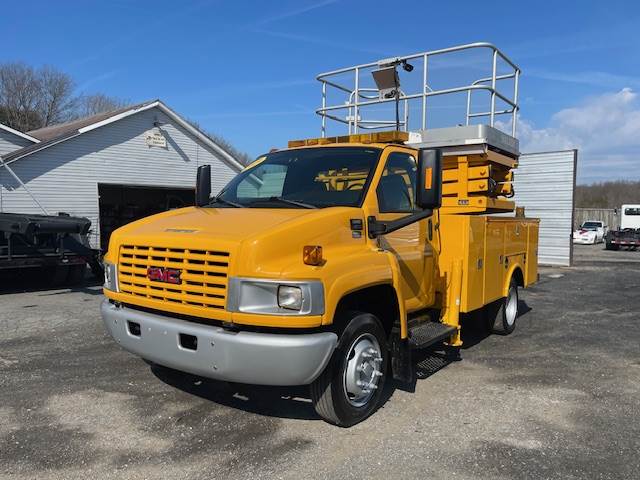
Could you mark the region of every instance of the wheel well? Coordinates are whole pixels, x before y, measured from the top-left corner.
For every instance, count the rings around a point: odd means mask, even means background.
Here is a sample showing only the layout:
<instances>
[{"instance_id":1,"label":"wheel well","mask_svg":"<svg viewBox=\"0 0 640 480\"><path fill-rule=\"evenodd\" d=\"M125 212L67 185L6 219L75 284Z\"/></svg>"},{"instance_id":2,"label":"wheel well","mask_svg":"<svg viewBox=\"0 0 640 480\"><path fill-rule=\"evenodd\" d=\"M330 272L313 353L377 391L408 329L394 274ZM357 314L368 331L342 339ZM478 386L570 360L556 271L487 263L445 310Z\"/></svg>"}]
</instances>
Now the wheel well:
<instances>
[{"instance_id":1,"label":"wheel well","mask_svg":"<svg viewBox=\"0 0 640 480\"><path fill-rule=\"evenodd\" d=\"M395 290L391 285L378 285L369 287L347 294L339 301L334 318L334 327L339 334L342 331L349 319L345 314L350 311L358 311L370 313L376 316L380 321L387 335L389 335L394 324L399 318L399 311L397 297Z\"/></svg>"},{"instance_id":2,"label":"wheel well","mask_svg":"<svg viewBox=\"0 0 640 480\"><path fill-rule=\"evenodd\" d=\"M512 274L512 277L515 278L516 282L519 287L524 287L524 277L521 269L519 268L515 268Z\"/></svg>"}]
</instances>

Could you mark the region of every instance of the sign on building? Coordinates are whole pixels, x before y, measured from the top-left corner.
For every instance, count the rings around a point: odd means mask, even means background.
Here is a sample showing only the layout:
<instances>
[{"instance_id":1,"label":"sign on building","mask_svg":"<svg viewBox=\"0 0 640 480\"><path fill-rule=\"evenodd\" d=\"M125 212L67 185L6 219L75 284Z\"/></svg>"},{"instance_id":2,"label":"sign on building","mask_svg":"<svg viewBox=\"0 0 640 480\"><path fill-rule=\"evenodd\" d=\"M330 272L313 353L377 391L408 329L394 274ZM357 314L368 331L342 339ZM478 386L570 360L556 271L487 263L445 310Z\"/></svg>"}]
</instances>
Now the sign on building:
<instances>
[{"instance_id":1,"label":"sign on building","mask_svg":"<svg viewBox=\"0 0 640 480\"><path fill-rule=\"evenodd\" d=\"M167 148L167 144L166 139L163 134L159 129L154 130L150 130L146 132L146 138L145 138L147 146L154 147Z\"/></svg>"}]
</instances>

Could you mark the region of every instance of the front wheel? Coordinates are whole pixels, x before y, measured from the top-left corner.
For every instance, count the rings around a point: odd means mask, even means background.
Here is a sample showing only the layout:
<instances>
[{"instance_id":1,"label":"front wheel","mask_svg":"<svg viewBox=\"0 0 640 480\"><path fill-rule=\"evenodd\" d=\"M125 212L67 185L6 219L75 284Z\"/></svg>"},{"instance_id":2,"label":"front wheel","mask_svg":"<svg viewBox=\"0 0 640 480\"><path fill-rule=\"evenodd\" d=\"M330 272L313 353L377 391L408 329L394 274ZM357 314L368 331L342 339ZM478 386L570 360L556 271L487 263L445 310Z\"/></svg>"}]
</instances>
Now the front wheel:
<instances>
[{"instance_id":1,"label":"front wheel","mask_svg":"<svg viewBox=\"0 0 640 480\"><path fill-rule=\"evenodd\" d=\"M498 307L496 314L489 314L489 325L491 332L504 335L510 334L515 330L519 307L518 294L518 286L515 278L512 278L510 282L508 293L506 297L498 301Z\"/></svg>"},{"instance_id":2,"label":"front wheel","mask_svg":"<svg viewBox=\"0 0 640 480\"><path fill-rule=\"evenodd\" d=\"M378 406L386 378L388 360L387 337L378 318L371 314L359 312L351 312L346 326L330 362L323 373L311 384L311 395L316 412L325 420L338 426L349 427L367 418Z\"/></svg>"}]
</instances>

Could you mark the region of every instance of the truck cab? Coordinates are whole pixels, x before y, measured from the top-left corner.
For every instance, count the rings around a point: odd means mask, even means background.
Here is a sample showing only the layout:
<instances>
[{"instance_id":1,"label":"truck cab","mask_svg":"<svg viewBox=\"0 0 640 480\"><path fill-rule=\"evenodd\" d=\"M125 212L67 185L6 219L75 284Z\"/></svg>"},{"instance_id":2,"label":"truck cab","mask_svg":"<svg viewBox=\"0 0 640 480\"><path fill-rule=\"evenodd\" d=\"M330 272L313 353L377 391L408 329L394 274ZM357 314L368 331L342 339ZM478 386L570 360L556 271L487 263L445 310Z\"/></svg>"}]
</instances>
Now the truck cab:
<instances>
[{"instance_id":1,"label":"truck cab","mask_svg":"<svg viewBox=\"0 0 640 480\"><path fill-rule=\"evenodd\" d=\"M416 143L407 132L398 130L291 141L289 147L260 156L215 196L210 195L210 173L207 166L199 168L196 192L196 206L157 214L122 227L112 234L105 260L105 298L101 308L105 328L124 349L157 364L216 380L265 385L308 385L316 412L330 423L348 427L368 417L378 406L387 377L409 382L414 378L412 350L441 345L455 356L462 344L460 314L478 311L490 330L506 335L514 331L518 314L518 289L536 282L538 220L525 218L512 201L511 170L517 166L517 141L493 128L486 126L425 131Z\"/></svg>"},{"instance_id":2,"label":"truck cab","mask_svg":"<svg viewBox=\"0 0 640 480\"><path fill-rule=\"evenodd\" d=\"M640 205L636 204L627 204L621 206L620 213L620 227L616 230L609 230L605 237L605 245L607 250L617 250L624 248L631 250L637 250L640 246Z\"/></svg>"},{"instance_id":3,"label":"truck cab","mask_svg":"<svg viewBox=\"0 0 640 480\"><path fill-rule=\"evenodd\" d=\"M636 204L628 204L626 205L622 205L621 210L620 230L631 229L636 230L640 229L640 205Z\"/></svg>"}]
</instances>

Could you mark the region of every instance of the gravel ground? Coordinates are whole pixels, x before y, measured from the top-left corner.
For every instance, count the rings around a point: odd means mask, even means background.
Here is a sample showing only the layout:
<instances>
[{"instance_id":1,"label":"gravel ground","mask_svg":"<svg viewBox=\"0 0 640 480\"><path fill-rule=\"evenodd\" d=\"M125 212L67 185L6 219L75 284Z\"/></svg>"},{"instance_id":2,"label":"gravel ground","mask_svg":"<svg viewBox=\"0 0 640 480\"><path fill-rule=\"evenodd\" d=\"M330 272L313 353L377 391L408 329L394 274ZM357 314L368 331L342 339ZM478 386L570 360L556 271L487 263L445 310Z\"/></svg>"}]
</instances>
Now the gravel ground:
<instances>
[{"instance_id":1,"label":"gravel ground","mask_svg":"<svg viewBox=\"0 0 640 480\"><path fill-rule=\"evenodd\" d=\"M119 349L105 333L99 315L100 287L88 285L78 289L20 291L21 285L12 284L0 297L0 478L39 479L295 478L572 479L638 479L640 474L640 334L638 327L640 304L640 252L607 252L600 246L576 246L576 266L569 269L541 269L541 282L520 295L524 313L513 336L484 336L476 329L466 328L461 362L448 363L436 352L422 352L417 360L419 376L413 392L389 386L384 406L365 422L350 429L335 428L318 419L303 389L279 389L230 385L152 368L139 359Z\"/></svg>"}]
</instances>

